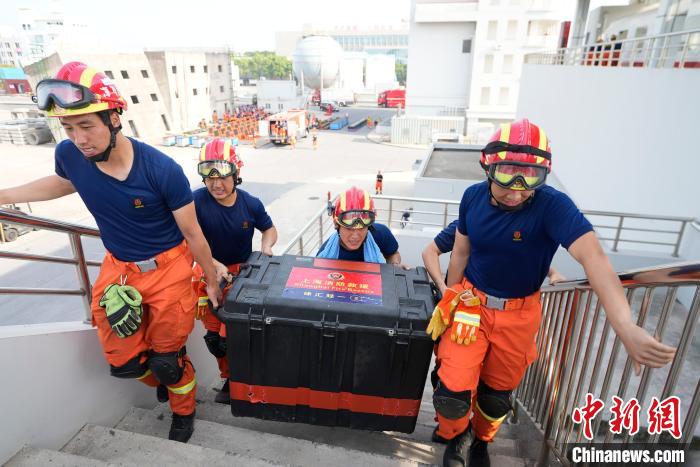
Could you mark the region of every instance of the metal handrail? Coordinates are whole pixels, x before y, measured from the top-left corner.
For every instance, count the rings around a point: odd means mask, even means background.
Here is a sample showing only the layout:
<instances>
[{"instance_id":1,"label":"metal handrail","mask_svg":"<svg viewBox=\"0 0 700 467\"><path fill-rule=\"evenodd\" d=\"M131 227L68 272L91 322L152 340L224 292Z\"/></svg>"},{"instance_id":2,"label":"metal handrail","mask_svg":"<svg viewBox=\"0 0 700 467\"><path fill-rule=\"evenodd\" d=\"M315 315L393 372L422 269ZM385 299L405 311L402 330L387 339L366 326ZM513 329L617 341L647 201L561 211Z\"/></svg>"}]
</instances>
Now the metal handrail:
<instances>
[{"instance_id":1,"label":"metal handrail","mask_svg":"<svg viewBox=\"0 0 700 467\"><path fill-rule=\"evenodd\" d=\"M5 223L24 225L38 229L66 233L69 237L73 258L67 258L45 255L0 251L0 258L67 264L75 265L80 287L79 289L20 288L14 287L0 287L0 295L77 295L82 297L86 321L91 320L91 285L87 267L92 266L100 266L99 262L86 260L82 242L82 236L100 238L99 230L85 226L34 216L27 215L15 210L0 209L0 224Z\"/></svg>"},{"instance_id":2,"label":"metal handrail","mask_svg":"<svg viewBox=\"0 0 700 467\"><path fill-rule=\"evenodd\" d=\"M700 66L700 28L686 31L675 32L637 38L617 40L566 48L561 48L553 51L529 54L525 56L525 63L532 64L575 66L605 66L664 68L696 68Z\"/></svg>"},{"instance_id":3,"label":"metal handrail","mask_svg":"<svg viewBox=\"0 0 700 467\"><path fill-rule=\"evenodd\" d=\"M677 347L676 357L669 368L657 369L645 368L635 388L631 381L632 361L628 356L622 368L615 364L620 352L621 342L613 336L608 322L602 318L602 305L596 294L586 280L565 282L542 288L542 320L537 339L540 352L539 360L529 367L520 385L515 392L518 403L541 428L544 436L537 465L548 465L550 454L554 454L564 465L571 465L566 457L567 443L632 442L631 436L626 435L615 438L609 430L601 430L602 416L594 421L594 439L590 441L583 439L581 427L572 421L573 409L582 405L586 391L610 405L608 399L616 395L624 400L627 395L635 396L645 410L645 400L650 399L649 386L652 373L667 372L661 393L653 395L662 400L674 394L676 388L695 387L695 391L690 400L682 400L680 419L684 420L680 445L688 447L693 437L700 413L700 376L691 372L681 372L693 337L700 309L700 262L688 262L627 272L619 276L637 319L637 324L650 330L657 338L668 341L664 336L680 288L689 289L693 298L686 314L680 340L668 343ZM658 317L650 318L654 297L664 300L660 310L653 310ZM641 441L659 442L659 435L650 435ZM618 374L618 387L613 389L613 376ZM638 305L634 300L635 295L642 295ZM640 442L639 434L634 441ZM601 384L600 376L605 373Z\"/></svg>"}]
</instances>

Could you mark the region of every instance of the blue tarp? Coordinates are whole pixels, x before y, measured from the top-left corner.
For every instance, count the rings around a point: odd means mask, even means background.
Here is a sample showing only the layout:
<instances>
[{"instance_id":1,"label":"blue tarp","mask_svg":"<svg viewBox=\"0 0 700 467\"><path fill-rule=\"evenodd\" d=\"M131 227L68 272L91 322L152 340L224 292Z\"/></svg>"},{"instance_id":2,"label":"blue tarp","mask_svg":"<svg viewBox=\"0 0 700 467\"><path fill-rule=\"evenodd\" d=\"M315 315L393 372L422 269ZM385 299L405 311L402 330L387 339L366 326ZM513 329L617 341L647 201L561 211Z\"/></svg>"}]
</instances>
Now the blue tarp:
<instances>
[{"instance_id":1,"label":"blue tarp","mask_svg":"<svg viewBox=\"0 0 700 467\"><path fill-rule=\"evenodd\" d=\"M22 69L18 68L10 67L0 67L0 79L21 80L26 80L27 78L25 74Z\"/></svg>"}]
</instances>

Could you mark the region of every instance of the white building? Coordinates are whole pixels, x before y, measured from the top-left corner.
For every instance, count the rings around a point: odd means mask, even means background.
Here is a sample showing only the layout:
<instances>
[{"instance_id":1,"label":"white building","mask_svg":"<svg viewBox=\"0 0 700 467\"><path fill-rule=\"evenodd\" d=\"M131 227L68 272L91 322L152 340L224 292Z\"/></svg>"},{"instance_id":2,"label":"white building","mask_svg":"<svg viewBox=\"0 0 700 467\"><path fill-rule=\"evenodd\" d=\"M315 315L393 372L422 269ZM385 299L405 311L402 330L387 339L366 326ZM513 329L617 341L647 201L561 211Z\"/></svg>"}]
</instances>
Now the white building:
<instances>
[{"instance_id":1,"label":"white building","mask_svg":"<svg viewBox=\"0 0 700 467\"><path fill-rule=\"evenodd\" d=\"M474 134L482 124L495 124L514 119L519 89L519 83L524 54L556 48L562 21L571 19L574 4L569 0L457 0L446 3L429 0L412 0L410 21L406 111L408 115L435 116L467 116L467 134Z\"/></svg>"},{"instance_id":2,"label":"white building","mask_svg":"<svg viewBox=\"0 0 700 467\"><path fill-rule=\"evenodd\" d=\"M258 80L256 85L257 97L257 105L272 113L282 112L294 108L303 108L303 97L299 91L295 80Z\"/></svg>"}]
</instances>

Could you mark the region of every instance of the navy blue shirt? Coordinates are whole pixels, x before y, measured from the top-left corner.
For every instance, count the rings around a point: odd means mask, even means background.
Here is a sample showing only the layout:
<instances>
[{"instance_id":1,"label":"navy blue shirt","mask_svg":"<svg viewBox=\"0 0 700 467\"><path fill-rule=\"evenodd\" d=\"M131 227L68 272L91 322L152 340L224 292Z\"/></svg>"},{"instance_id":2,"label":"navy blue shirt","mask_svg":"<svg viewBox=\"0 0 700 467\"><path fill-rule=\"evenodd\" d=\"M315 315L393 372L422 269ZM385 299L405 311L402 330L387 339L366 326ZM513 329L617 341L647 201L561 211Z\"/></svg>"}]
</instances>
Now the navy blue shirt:
<instances>
[{"instance_id":1,"label":"navy blue shirt","mask_svg":"<svg viewBox=\"0 0 700 467\"><path fill-rule=\"evenodd\" d=\"M567 195L547 186L535 191L533 199L519 211L506 212L490 204L489 184L485 181L471 186L465 191L460 204L458 229L460 233L469 237L471 250L464 275L475 287L491 295L503 298L517 298L527 296L537 291L548 273L552 259L559 245L567 248L581 236L593 230L592 226Z\"/></svg>"},{"instance_id":2,"label":"navy blue shirt","mask_svg":"<svg viewBox=\"0 0 700 467\"><path fill-rule=\"evenodd\" d=\"M434 241L440 252L443 253L451 252L453 248L455 239L455 233L459 219L455 219L442 230L434 239Z\"/></svg>"},{"instance_id":3,"label":"navy blue shirt","mask_svg":"<svg viewBox=\"0 0 700 467\"><path fill-rule=\"evenodd\" d=\"M382 253L386 257L393 255L398 251L398 242L387 226L378 223L374 223L369 228L368 235L371 235ZM340 243L339 260L344 260L364 262L364 242L358 249L352 251L345 249ZM317 254L326 246L327 239L320 248Z\"/></svg>"},{"instance_id":4,"label":"navy blue shirt","mask_svg":"<svg viewBox=\"0 0 700 467\"><path fill-rule=\"evenodd\" d=\"M55 147L55 173L70 181L95 219L106 249L118 259L124 261L138 261L148 259L181 243L184 238L176 223L172 212L192 202L191 189L181 167L171 158L149 145L129 138L133 148L134 158L132 167L126 179L121 181L101 172L94 162L89 161L70 140L64 140Z\"/></svg>"},{"instance_id":5,"label":"navy blue shirt","mask_svg":"<svg viewBox=\"0 0 700 467\"><path fill-rule=\"evenodd\" d=\"M252 252L252 242L255 229L265 231L274 226L273 222L259 199L240 189L236 189L237 195L236 202L230 207L224 206L217 202L208 191L205 186L193 192L197 218L215 259L223 264L228 265L245 262Z\"/></svg>"}]
</instances>

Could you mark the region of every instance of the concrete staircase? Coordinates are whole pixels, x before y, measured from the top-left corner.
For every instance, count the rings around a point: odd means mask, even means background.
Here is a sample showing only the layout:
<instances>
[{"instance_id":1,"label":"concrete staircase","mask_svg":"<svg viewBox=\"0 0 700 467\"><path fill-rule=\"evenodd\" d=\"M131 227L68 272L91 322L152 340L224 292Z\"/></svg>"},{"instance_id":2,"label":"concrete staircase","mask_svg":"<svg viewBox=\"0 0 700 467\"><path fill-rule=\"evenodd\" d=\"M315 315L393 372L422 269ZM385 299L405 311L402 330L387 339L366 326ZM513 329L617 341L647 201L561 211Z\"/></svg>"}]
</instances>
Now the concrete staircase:
<instances>
[{"instance_id":1,"label":"concrete staircase","mask_svg":"<svg viewBox=\"0 0 700 467\"><path fill-rule=\"evenodd\" d=\"M157 406L151 410L132 407L115 427L106 427L87 424L59 451L55 451L27 446L10 459L6 466L83 466L116 465L153 466L194 465L220 466L228 465L262 466L281 465L318 466L348 466L353 465L387 467L441 464L444 446L429 442L434 425L431 397L432 389L426 386L415 433L374 432L233 417L229 406L213 403L214 391L200 387L194 435L187 445L167 440L171 418L168 404ZM489 448L492 465L496 467L522 467L534 465L539 447L539 433L524 415L518 424L505 424Z\"/></svg>"}]
</instances>

